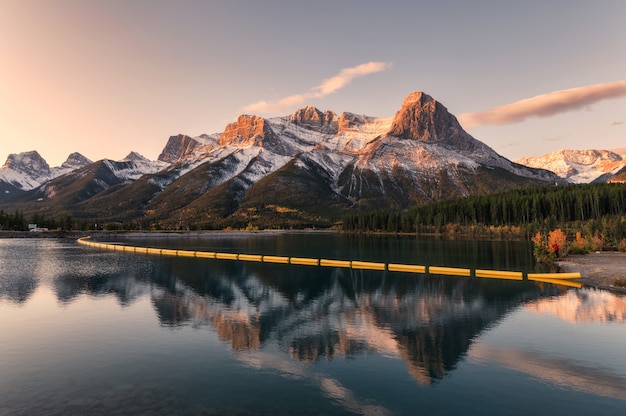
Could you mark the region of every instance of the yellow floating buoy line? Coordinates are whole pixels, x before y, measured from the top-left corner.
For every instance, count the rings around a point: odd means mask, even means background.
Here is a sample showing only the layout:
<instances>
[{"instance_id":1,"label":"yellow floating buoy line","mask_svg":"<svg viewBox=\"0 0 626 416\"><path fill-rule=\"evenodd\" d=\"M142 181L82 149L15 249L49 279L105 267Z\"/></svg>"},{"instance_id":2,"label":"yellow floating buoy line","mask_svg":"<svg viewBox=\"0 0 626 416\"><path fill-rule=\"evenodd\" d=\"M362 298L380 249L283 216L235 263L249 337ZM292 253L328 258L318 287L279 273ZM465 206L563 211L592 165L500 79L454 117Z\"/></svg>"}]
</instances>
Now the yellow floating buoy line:
<instances>
[{"instance_id":1,"label":"yellow floating buoy line","mask_svg":"<svg viewBox=\"0 0 626 416\"><path fill-rule=\"evenodd\" d=\"M342 268L428 274L512 280L523 281L525 276L523 272L463 268L389 263L348 260L321 259L297 257L245 254L153 248L131 246L120 244L90 242L91 236L78 238L78 243L83 245L101 249L147 254L154 254L170 256L203 258L285 264ZM572 281L581 278L580 272L574 273L527 273L526 280L564 285L579 288L583 286L581 282Z\"/></svg>"}]
</instances>

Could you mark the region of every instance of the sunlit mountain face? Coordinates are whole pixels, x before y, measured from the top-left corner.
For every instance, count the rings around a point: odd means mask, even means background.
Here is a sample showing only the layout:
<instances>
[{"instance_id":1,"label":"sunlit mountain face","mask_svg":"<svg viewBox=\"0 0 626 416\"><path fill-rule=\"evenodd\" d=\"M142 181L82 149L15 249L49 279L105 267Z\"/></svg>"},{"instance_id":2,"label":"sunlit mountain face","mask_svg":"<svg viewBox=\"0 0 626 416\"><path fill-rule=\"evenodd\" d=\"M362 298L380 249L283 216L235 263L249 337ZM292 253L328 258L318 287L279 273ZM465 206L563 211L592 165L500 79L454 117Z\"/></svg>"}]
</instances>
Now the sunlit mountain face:
<instances>
[{"instance_id":1,"label":"sunlit mountain face","mask_svg":"<svg viewBox=\"0 0 626 416\"><path fill-rule=\"evenodd\" d=\"M223 228L227 226L255 223L263 227L277 224L285 229L291 226L329 226L347 213L362 209L401 209L416 204L548 183L566 182L554 173L513 163L465 131L443 104L422 91L408 94L395 116L383 118L321 110L308 106L282 117L265 118L254 115L242 115L220 133L192 137L182 134L170 137L157 161L150 161L133 151L122 161L102 160L92 163L74 155L64 164L65 170L51 170L38 154L21 154L19 168L4 168L0 173L0 189L6 188L0 199L7 209L21 209L28 213L36 211L49 217L63 215L107 221L133 221L158 222L166 228Z\"/></svg>"}]
</instances>

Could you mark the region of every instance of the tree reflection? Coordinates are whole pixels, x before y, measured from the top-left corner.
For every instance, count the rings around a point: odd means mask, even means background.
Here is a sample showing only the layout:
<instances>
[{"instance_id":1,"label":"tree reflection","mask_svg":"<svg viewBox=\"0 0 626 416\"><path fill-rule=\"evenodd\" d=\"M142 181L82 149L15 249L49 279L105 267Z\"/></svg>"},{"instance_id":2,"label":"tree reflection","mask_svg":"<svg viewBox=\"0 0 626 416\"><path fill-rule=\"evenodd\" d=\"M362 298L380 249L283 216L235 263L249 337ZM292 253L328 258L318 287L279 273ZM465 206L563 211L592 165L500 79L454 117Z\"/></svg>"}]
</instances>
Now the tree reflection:
<instances>
[{"instance_id":1,"label":"tree reflection","mask_svg":"<svg viewBox=\"0 0 626 416\"><path fill-rule=\"evenodd\" d=\"M11 275L0 279L0 298L5 298L18 304L25 303L34 292L38 284L38 280L31 275Z\"/></svg>"}]
</instances>

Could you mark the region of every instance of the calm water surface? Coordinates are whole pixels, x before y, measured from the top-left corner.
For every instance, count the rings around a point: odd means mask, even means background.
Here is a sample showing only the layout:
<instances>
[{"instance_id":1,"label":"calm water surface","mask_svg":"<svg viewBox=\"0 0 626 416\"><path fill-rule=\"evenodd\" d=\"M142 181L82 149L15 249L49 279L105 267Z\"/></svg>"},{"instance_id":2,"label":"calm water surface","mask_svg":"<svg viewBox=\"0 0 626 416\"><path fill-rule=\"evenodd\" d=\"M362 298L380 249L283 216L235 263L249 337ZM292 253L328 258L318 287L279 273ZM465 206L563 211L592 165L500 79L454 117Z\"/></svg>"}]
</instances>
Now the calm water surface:
<instances>
[{"instance_id":1,"label":"calm water surface","mask_svg":"<svg viewBox=\"0 0 626 416\"><path fill-rule=\"evenodd\" d=\"M581 414L625 415L626 406L626 297L591 289L573 289L545 284L456 277L159 256L103 251L78 245L75 241L47 239L0 239L0 415L118 414L122 415L201 414ZM282 234L227 234L152 237L132 236L117 237L135 245L310 257L534 271L531 250L527 243L422 240L406 237L362 237L331 234Z\"/></svg>"}]
</instances>

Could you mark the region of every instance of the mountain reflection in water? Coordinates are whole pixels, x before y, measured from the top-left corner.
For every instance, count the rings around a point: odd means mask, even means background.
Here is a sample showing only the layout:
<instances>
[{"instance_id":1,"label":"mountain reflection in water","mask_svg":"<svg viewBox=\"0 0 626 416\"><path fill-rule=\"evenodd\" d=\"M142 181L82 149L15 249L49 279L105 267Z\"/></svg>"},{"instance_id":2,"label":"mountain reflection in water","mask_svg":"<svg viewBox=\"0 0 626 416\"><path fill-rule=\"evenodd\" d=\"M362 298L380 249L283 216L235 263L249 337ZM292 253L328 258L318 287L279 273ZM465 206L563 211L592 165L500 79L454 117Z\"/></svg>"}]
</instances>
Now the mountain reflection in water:
<instances>
[{"instance_id":1,"label":"mountain reflection in water","mask_svg":"<svg viewBox=\"0 0 626 416\"><path fill-rule=\"evenodd\" d=\"M148 275L138 271L85 279L66 276L55 279L53 285L59 301L68 302L80 292L95 295L114 294L123 306L148 293L161 324L170 327L186 325L211 327L235 351L253 351L271 344L297 361L305 362L351 356L374 351L383 355L400 358L407 363L409 372L420 384L427 385L445 376L467 352L474 338L494 324L509 311L530 300L557 293L553 285L542 289L537 284L448 277L433 277L342 269L284 265L279 267L263 264L172 258L162 258L158 267L151 267Z\"/></svg>"},{"instance_id":2,"label":"mountain reflection in water","mask_svg":"<svg viewBox=\"0 0 626 416\"><path fill-rule=\"evenodd\" d=\"M626 298L617 296L609 292L590 289L583 289L576 291L570 291L558 297L537 300L524 305L525 309L544 315L548 314L557 316L562 319L573 323L592 322L605 322L626 323Z\"/></svg>"},{"instance_id":3,"label":"mountain reflection in water","mask_svg":"<svg viewBox=\"0 0 626 416\"><path fill-rule=\"evenodd\" d=\"M588 288L575 290L543 283L275 264L133 254L90 249L68 240L0 240L0 374L0 414L306 414L411 414L417 409L426 414L509 414L513 402L518 413L585 414L623 414L626 368L623 359L625 297ZM223 250L282 255L301 255L308 250L317 258L380 260L490 268L500 264L527 271L526 246L509 242L434 242L393 238L342 240L335 236L277 236L275 242L265 234L258 238L181 240L185 244Z\"/></svg>"}]
</instances>

